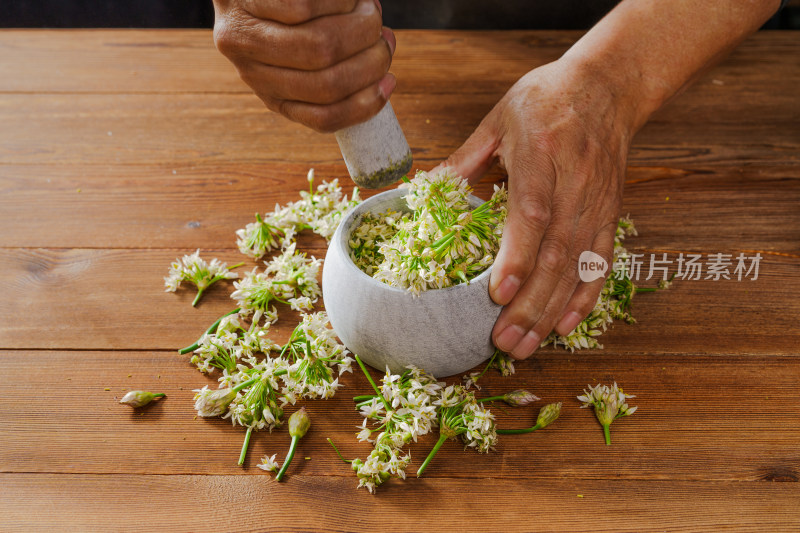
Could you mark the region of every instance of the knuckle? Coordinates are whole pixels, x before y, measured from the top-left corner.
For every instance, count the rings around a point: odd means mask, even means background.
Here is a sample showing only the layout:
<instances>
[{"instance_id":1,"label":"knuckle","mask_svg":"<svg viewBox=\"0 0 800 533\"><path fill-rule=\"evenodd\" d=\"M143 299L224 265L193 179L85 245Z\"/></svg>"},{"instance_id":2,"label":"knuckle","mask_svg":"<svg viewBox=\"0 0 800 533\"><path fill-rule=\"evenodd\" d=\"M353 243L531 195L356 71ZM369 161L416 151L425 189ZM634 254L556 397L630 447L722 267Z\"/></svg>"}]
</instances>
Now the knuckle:
<instances>
[{"instance_id":1,"label":"knuckle","mask_svg":"<svg viewBox=\"0 0 800 533\"><path fill-rule=\"evenodd\" d=\"M537 263L537 267L544 272L550 275L558 275L566 269L569 261L569 251L565 242L560 239L553 239L544 244L539 252Z\"/></svg>"},{"instance_id":2,"label":"knuckle","mask_svg":"<svg viewBox=\"0 0 800 533\"><path fill-rule=\"evenodd\" d=\"M215 22L213 30L213 40L218 51L227 57L234 55L238 52L241 46L241 38L236 30L236 26L230 23L229 19L221 18Z\"/></svg>"},{"instance_id":3,"label":"knuckle","mask_svg":"<svg viewBox=\"0 0 800 533\"><path fill-rule=\"evenodd\" d=\"M267 109L273 112L286 116L283 112L281 108L283 104L284 100L275 99L270 96L258 93L259 98L261 99Z\"/></svg>"},{"instance_id":4,"label":"knuckle","mask_svg":"<svg viewBox=\"0 0 800 533\"><path fill-rule=\"evenodd\" d=\"M518 219L524 224L526 229L536 234L541 235L548 226L551 220L551 214L549 208L543 205L531 198L525 198L524 194L518 208Z\"/></svg>"},{"instance_id":5,"label":"knuckle","mask_svg":"<svg viewBox=\"0 0 800 533\"><path fill-rule=\"evenodd\" d=\"M343 78L333 69L325 69L316 73L316 80L313 84L316 103L321 104L332 104L339 101L345 96L342 86Z\"/></svg>"},{"instance_id":6,"label":"knuckle","mask_svg":"<svg viewBox=\"0 0 800 533\"><path fill-rule=\"evenodd\" d=\"M380 40L377 44L378 50L378 58L377 62L378 68L382 73L387 73L391 65L393 57L392 56L388 44Z\"/></svg>"},{"instance_id":7,"label":"knuckle","mask_svg":"<svg viewBox=\"0 0 800 533\"><path fill-rule=\"evenodd\" d=\"M339 119L333 111L329 109L319 109L310 115L307 125L319 133L333 133L338 129Z\"/></svg>"},{"instance_id":8,"label":"knuckle","mask_svg":"<svg viewBox=\"0 0 800 533\"><path fill-rule=\"evenodd\" d=\"M513 309L512 308L508 314L508 321L513 324L524 330L530 330L535 326L541 313L541 309L533 302L531 298L525 298L520 302L515 302L516 304Z\"/></svg>"},{"instance_id":9,"label":"knuckle","mask_svg":"<svg viewBox=\"0 0 800 533\"><path fill-rule=\"evenodd\" d=\"M292 0L287 2L283 2L282 10L282 19L285 24L293 25L305 22L311 19L313 15L313 10L311 4L308 0Z\"/></svg>"},{"instance_id":10,"label":"knuckle","mask_svg":"<svg viewBox=\"0 0 800 533\"><path fill-rule=\"evenodd\" d=\"M258 86L257 74L257 70L251 62L247 61L241 61L235 65L240 78L248 85L253 88Z\"/></svg>"},{"instance_id":11,"label":"knuckle","mask_svg":"<svg viewBox=\"0 0 800 533\"><path fill-rule=\"evenodd\" d=\"M309 69L320 70L332 66L337 62L337 58L335 40L329 38L325 32L305 32L299 49L302 50L305 56L305 62Z\"/></svg>"}]
</instances>

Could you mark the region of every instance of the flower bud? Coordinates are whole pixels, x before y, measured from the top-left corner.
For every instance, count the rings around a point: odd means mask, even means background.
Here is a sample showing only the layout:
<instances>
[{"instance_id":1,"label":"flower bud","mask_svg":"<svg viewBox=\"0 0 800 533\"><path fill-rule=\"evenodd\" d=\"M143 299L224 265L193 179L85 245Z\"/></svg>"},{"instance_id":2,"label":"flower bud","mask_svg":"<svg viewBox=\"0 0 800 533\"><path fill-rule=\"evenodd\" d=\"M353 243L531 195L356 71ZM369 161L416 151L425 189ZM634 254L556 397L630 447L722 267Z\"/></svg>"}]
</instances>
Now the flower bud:
<instances>
[{"instance_id":1,"label":"flower bud","mask_svg":"<svg viewBox=\"0 0 800 533\"><path fill-rule=\"evenodd\" d=\"M119 403L128 405L134 408L142 407L150 403L154 398L166 396L162 393L153 393L146 391L130 391L121 399Z\"/></svg>"},{"instance_id":2,"label":"flower bud","mask_svg":"<svg viewBox=\"0 0 800 533\"><path fill-rule=\"evenodd\" d=\"M503 401L512 406L525 406L540 399L540 398L525 390L519 389L506 393L503 397Z\"/></svg>"},{"instance_id":3,"label":"flower bud","mask_svg":"<svg viewBox=\"0 0 800 533\"><path fill-rule=\"evenodd\" d=\"M215 390L211 390L206 387L202 389L195 390L196 394L194 398L195 402L195 407L200 417L211 417L223 415L230 404L236 396L236 392L229 388Z\"/></svg>"},{"instance_id":4,"label":"flower bud","mask_svg":"<svg viewBox=\"0 0 800 533\"><path fill-rule=\"evenodd\" d=\"M545 427L555 421L559 417L561 409L562 403L558 402L559 403L552 403L542 407L538 415L536 424L540 429Z\"/></svg>"},{"instance_id":5,"label":"flower bud","mask_svg":"<svg viewBox=\"0 0 800 533\"><path fill-rule=\"evenodd\" d=\"M308 430L310 426L310 420L304 407L294 413L293 413L289 419L289 433L291 437L295 437L302 438Z\"/></svg>"}]
</instances>

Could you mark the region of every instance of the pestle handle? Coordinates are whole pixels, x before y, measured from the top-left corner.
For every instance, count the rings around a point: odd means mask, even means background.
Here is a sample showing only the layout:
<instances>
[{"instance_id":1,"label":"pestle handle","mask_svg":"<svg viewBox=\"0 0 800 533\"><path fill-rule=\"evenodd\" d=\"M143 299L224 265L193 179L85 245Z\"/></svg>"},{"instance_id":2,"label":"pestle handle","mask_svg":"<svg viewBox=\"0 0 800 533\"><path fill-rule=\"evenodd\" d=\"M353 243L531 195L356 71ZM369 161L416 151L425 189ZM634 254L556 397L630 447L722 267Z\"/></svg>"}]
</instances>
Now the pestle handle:
<instances>
[{"instance_id":1,"label":"pestle handle","mask_svg":"<svg viewBox=\"0 0 800 533\"><path fill-rule=\"evenodd\" d=\"M379 113L365 122L337 131L335 135L350 175L357 186L369 189L381 188L394 183L408 173L411 168L413 159L409 146L390 103L388 101Z\"/></svg>"}]
</instances>

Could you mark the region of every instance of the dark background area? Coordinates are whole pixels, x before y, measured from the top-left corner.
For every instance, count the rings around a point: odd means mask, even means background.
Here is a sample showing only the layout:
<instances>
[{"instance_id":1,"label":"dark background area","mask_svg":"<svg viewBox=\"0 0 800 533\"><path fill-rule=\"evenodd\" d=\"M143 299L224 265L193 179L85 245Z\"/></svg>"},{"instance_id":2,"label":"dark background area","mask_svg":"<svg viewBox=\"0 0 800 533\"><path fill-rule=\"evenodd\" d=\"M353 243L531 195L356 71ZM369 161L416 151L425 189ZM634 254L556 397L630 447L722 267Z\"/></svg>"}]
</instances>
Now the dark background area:
<instances>
[{"instance_id":1,"label":"dark background area","mask_svg":"<svg viewBox=\"0 0 800 533\"><path fill-rule=\"evenodd\" d=\"M469 29L585 29L590 27L616 4L616 0L552 0L545 2L534 0L507 0L499 2L492 0L383 0L384 23L392 28ZM95 28L104 27L157 28L212 28L214 16L211 0L6 0L0 11L0 28ZM800 0L792 0L764 26L771 29L800 29Z\"/></svg>"}]
</instances>

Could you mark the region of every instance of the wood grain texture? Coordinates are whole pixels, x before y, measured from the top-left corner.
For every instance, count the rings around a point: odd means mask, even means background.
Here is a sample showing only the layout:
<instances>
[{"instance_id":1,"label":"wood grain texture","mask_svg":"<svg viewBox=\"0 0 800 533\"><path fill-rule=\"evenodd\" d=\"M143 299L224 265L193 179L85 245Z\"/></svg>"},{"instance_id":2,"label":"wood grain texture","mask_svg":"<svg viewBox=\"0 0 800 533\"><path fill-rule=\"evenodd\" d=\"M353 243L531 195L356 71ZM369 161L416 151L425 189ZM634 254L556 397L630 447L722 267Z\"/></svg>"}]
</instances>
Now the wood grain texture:
<instances>
[{"instance_id":1,"label":"wood grain texture","mask_svg":"<svg viewBox=\"0 0 800 533\"><path fill-rule=\"evenodd\" d=\"M513 409L501 403L490 406L501 428L530 427L543 404L563 401L563 414L552 426L531 435L500 435L496 453L479 456L453 441L444 446L424 476L476 479L606 479L706 481L771 481L794 482L800 479L800 460L795 446L800 436L800 399L796 394L797 357L710 355L625 355L613 351L572 354L545 350L517 365L518 373L506 379L493 372L487 375L478 396L501 394L515 388L526 388L543 398L532 406ZM284 457L290 441L286 429L255 433L244 469L235 466L244 432L226 420L195 418L192 389L215 385L216 375L202 376L188 361L188 356L152 351L0 351L0 363L6 370L5 400L0 405L0 472L100 474L261 474L255 466L263 455ZM354 439L362 419L353 408L352 396L369 393L369 385L359 372L343 376L343 387L332 401L303 401L313 425L301 443L292 473L317 476L332 475L356 481L348 467L339 460L325 439L331 437L347 458L366 457L370 448ZM581 408L575 397L589 384L615 381L636 397L637 413L612 425L612 447L607 447L593 413ZM139 411L116 403L133 388L167 393L167 397ZM407 486L418 484L412 474L436 442L433 434L410 446L413 461Z\"/></svg>"},{"instance_id":2,"label":"wood grain texture","mask_svg":"<svg viewBox=\"0 0 800 533\"><path fill-rule=\"evenodd\" d=\"M5 124L0 133L0 164L26 165L35 164L103 166L154 164L177 168L209 164L231 163L268 165L302 162L306 165L341 162L334 136L315 133L264 109L257 97L247 94L95 94L13 94L0 94L0 108ZM665 163L675 165L721 163L740 165L757 162L796 163L800 146L800 108L790 101L745 108L738 101L746 96L734 92L727 97L723 87L718 94L707 102L692 102L690 98L666 108L636 135L629 158L630 165ZM438 163L460 146L503 93L489 94L466 94L456 98L451 94L433 94L428 97L399 93L391 100L418 164L424 168ZM770 88L765 86L761 94L750 97L765 99Z\"/></svg>"},{"instance_id":3,"label":"wood grain texture","mask_svg":"<svg viewBox=\"0 0 800 533\"><path fill-rule=\"evenodd\" d=\"M117 531L304 531L327 532L360 531L419 531L426 524L435 524L435 530L503 531L642 532L672 530L715 531L795 531L800 525L800 516L791 510L800 496L798 484L672 483L667 491L662 482L545 480L534 485L523 481L487 479L478 484L469 480L447 479L426 479L409 488L394 483L378 496L353 491L353 479L324 476L294 476L290 483L273 483L264 476L165 476L27 475L0 475L5 490L0 497L0 507L10 532L52 527L60 531L112 530ZM25 510L31 506L40 509L35 517Z\"/></svg>"},{"instance_id":4,"label":"wood grain texture","mask_svg":"<svg viewBox=\"0 0 800 533\"><path fill-rule=\"evenodd\" d=\"M192 289L165 294L162 280L172 259L201 247L203 256L239 263L233 232L252 220L253 213L295 199L311 166L319 179L339 178L347 191L353 190L333 136L313 133L266 110L212 45L211 31L0 31L0 364L0 531L257 531L474 530L497 531L795 531L800 529L800 396L800 327L800 103L795 94L800 72L800 41L793 32L759 32L657 115L635 138L629 158L623 210L634 218L641 235L627 242L635 253L762 253L758 280L677 281L670 290L635 297L636 326L617 323L602 339L605 350L573 353L547 348L517 366L515 377L486 376L481 394L489 395L524 386L544 399L520 410L493 405L501 427L529 425L544 402L564 401L563 417L541 433L501 437L496 453L480 456L447 442L422 479L388 482L375 497L355 489L356 479L324 440L331 436L347 457L365 456L368 447L355 442L357 416L349 397L369 390L363 375L345 375L341 392L331 401L305 402L313 421L285 483L279 484L254 466L265 453L284 455L289 440L285 429L255 435L244 469L235 465L244 432L224 420L195 419L191 390L215 381L198 373L175 349L190 343L218 316L233 308L230 282L210 288L197 308L191 308ZM430 169L457 148L519 75L560 56L581 34L577 32L491 32L401 31L392 69L400 81L392 102L413 150L416 168ZM613 446L605 447L598 422L575 398L587 384L617 382L636 395L637 414L612 425ZM168 397L138 412L116 403L133 388L165 392ZM282 307L272 338L283 343L296 323L297 315ZM320 258L325 255L325 240L303 234L298 246ZM432 434L410 448L417 466L433 444ZM484 197L503 174L494 168L476 190Z\"/></svg>"},{"instance_id":5,"label":"wood grain texture","mask_svg":"<svg viewBox=\"0 0 800 533\"><path fill-rule=\"evenodd\" d=\"M353 186L342 163L225 164L221 163L195 166L115 165L106 167L77 165L0 165L0 226L0 247L84 248L107 248L236 249L234 232L254 219L254 213L272 210L276 203L282 204L299 199L298 191L305 188L307 169L313 165L317 181L338 179L346 194L351 195ZM634 219L641 235L628 241L637 248L725 252L760 250L800 256L800 178L789 165L760 165L748 167L687 166L633 166L628 169L623 211ZM476 195L487 199L499 177L496 172L476 186ZM693 223L676 233L674 223L691 212ZM364 198L374 192L361 191ZM325 244L317 238L318 248Z\"/></svg>"},{"instance_id":6,"label":"wood grain texture","mask_svg":"<svg viewBox=\"0 0 800 533\"><path fill-rule=\"evenodd\" d=\"M0 257L0 268L5 274L0 281L0 288L16 318L0 324L0 348L141 349L177 349L192 342L218 317L236 306L229 297L234 288L230 282L221 282L207 290L197 308L189 306L196 290L190 285L181 287L175 294L163 292L163 279L171 262L187 250L65 249L6 249ZM639 295L634 302L635 327L618 321L601 339L608 348L624 353L704 353L797 354L796 316L800 316L800 301L792 295L799 283L800 257L763 253L758 280L689 280L678 282L668 291ZM245 260L241 273L257 265L235 251L205 249L203 257L216 257L230 264ZM309 254L324 258L324 240L311 238L301 243ZM291 331L294 323L289 319L278 324L280 331ZM278 313L282 318L289 310L281 305ZM644 252L631 245L631 251ZM640 283L653 286L655 281ZM677 257L673 250L667 257ZM41 327L44 318L48 327Z\"/></svg>"},{"instance_id":7,"label":"wood grain texture","mask_svg":"<svg viewBox=\"0 0 800 533\"><path fill-rule=\"evenodd\" d=\"M95 30L91 31L7 30L0 33L0 49L5 59L0 68L0 92L44 93L51 92L80 93L251 93L239 79L232 65L214 49L211 30ZM522 75L534 67L557 59L584 33L579 31L437 31L397 30L396 36L398 44L391 69L399 78L399 92L427 95L438 92L455 92L466 86L470 91L503 92ZM789 97L795 81L788 76L800 61L796 56L797 41L793 32L768 31L752 36L730 55L728 60L714 70L712 79L747 90L762 88L764 79L769 78L776 97ZM702 82L691 91L717 91Z\"/></svg>"}]
</instances>

